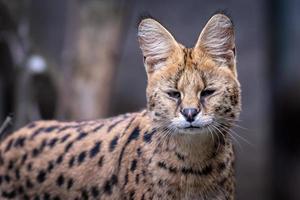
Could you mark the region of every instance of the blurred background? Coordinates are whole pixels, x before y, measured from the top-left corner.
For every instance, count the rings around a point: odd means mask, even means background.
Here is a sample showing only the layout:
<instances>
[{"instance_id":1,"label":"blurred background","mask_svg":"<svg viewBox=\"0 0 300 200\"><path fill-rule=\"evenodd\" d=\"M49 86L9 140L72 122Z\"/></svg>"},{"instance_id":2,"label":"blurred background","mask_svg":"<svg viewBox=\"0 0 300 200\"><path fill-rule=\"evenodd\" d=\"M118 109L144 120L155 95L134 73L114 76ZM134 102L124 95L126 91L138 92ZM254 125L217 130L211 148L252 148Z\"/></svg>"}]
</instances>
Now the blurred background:
<instances>
[{"instance_id":1,"label":"blurred background","mask_svg":"<svg viewBox=\"0 0 300 200\"><path fill-rule=\"evenodd\" d=\"M282 200L300 200L300 134L299 130L300 98L300 67L298 63L300 44L300 1L294 0L205 0L150 0L50 0L46 1L36 0L0 0L0 124L13 112L13 125L9 131L16 129L32 120L43 119L82 120L106 117L125 112L137 111L145 106L146 102L145 96L146 76L136 36L136 25L139 14L149 12L168 28L178 41L189 47L193 46L206 22L215 11L225 9L229 12L235 22L239 77L242 87L243 110L238 124L242 128L236 128L237 138L237 200Z\"/></svg>"}]
</instances>

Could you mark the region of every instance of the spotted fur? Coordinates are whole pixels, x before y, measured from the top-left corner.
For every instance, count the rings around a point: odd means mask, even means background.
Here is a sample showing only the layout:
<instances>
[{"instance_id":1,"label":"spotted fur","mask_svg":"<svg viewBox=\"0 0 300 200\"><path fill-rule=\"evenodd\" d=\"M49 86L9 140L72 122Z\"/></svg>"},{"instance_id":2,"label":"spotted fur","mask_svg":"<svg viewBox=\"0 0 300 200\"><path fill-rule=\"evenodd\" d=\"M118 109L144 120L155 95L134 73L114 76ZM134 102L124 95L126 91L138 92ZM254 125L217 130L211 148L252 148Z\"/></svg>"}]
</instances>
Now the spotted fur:
<instances>
[{"instance_id":1,"label":"spotted fur","mask_svg":"<svg viewBox=\"0 0 300 200\"><path fill-rule=\"evenodd\" d=\"M234 175L234 153L229 130L240 113L240 89L236 73L234 37L232 23L226 15L218 14L212 17L202 32L194 48L187 48L176 42L173 36L161 25L155 20L148 18L141 21L138 30L138 38L143 55L148 78L147 95L148 102L147 109L137 113L126 114L103 120L75 122L41 121L31 123L7 137L0 145L0 193L1 199L47 200L78 199L134 199L138 200L155 199L175 199L230 200L234 199L235 188ZM186 108L194 108L198 113L189 124L182 111Z\"/></svg>"}]
</instances>

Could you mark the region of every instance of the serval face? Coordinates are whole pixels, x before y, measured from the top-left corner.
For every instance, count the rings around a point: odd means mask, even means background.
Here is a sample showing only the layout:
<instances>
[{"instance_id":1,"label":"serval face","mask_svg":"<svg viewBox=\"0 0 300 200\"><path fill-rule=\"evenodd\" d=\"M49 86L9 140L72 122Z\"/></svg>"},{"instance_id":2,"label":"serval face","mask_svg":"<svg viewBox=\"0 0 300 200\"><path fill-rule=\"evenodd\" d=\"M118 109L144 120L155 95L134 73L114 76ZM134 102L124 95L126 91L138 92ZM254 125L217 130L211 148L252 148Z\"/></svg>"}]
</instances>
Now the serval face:
<instances>
[{"instance_id":1,"label":"serval face","mask_svg":"<svg viewBox=\"0 0 300 200\"><path fill-rule=\"evenodd\" d=\"M233 26L229 18L222 14L218 14L211 18L201 33L198 40L193 48L187 48L177 42L174 38L163 26L153 19L146 19L142 20L139 26L138 39L143 53L148 79L147 94L148 104L148 108L152 113L154 119L159 127L172 130L172 134L181 133L191 133L193 134L207 132L214 130L228 127L238 117L240 110L240 87L237 79L235 47Z\"/></svg>"}]
</instances>

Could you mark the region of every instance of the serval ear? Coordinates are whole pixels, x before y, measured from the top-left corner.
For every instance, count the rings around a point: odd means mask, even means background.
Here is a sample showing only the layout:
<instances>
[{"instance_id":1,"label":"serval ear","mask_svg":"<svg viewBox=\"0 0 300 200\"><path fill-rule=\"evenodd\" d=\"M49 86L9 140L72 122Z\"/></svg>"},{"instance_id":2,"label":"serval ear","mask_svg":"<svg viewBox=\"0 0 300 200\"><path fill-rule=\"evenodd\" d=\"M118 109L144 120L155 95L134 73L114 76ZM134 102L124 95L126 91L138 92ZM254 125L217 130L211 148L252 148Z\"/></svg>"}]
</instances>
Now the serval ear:
<instances>
[{"instance_id":1,"label":"serval ear","mask_svg":"<svg viewBox=\"0 0 300 200\"><path fill-rule=\"evenodd\" d=\"M222 14L215 14L207 23L201 33L197 42L195 46L196 49L199 49L213 58L213 59L219 66L224 67L222 66L228 67L236 74L235 64L236 60L235 41L234 33L234 29L232 21L226 15Z\"/></svg>"},{"instance_id":2,"label":"serval ear","mask_svg":"<svg viewBox=\"0 0 300 200\"><path fill-rule=\"evenodd\" d=\"M180 47L174 38L160 23L155 20L150 18L147 18L140 21L138 28L138 41L144 57L144 64L146 68L147 73L151 73L165 66L167 60L175 49Z\"/></svg>"}]
</instances>

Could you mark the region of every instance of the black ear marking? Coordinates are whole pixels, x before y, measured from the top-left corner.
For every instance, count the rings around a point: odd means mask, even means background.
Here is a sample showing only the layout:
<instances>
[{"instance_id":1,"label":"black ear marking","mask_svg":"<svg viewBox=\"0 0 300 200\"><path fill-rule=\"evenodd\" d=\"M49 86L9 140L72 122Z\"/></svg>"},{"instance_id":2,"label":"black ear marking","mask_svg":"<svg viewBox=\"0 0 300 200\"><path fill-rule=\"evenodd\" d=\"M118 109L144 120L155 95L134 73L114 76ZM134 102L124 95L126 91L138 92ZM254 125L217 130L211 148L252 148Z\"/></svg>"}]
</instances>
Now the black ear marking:
<instances>
[{"instance_id":1,"label":"black ear marking","mask_svg":"<svg viewBox=\"0 0 300 200\"><path fill-rule=\"evenodd\" d=\"M210 18L217 14L221 14L226 16L230 19L231 23L233 26L234 27L233 17L232 16L230 11L227 10L229 9L219 9L215 11L209 18Z\"/></svg>"},{"instance_id":2,"label":"black ear marking","mask_svg":"<svg viewBox=\"0 0 300 200\"><path fill-rule=\"evenodd\" d=\"M138 17L136 23L136 28L138 28L138 27L142 20L143 21L145 19L152 19L158 21L160 21L158 19L154 17L148 12L145 11L141 13Z\"/></svg>"}]
</instances>

